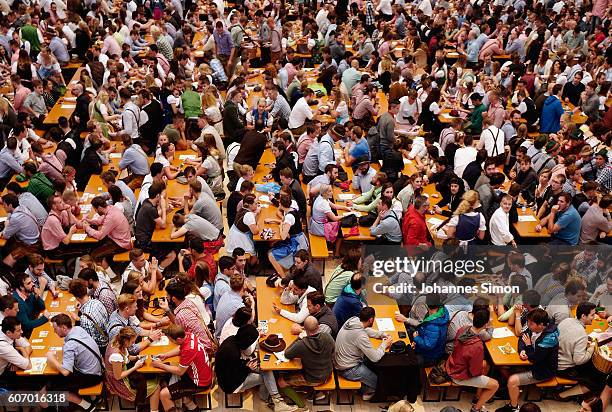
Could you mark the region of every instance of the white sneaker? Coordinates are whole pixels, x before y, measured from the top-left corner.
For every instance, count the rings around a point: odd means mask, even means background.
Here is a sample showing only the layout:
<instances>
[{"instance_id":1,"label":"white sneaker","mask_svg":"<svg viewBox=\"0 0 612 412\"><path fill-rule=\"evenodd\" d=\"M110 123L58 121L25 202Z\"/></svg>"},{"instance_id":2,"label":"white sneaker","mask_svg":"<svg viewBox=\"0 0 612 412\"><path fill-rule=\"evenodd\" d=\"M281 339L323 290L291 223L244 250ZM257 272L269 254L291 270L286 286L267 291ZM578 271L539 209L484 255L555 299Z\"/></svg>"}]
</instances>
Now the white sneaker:
<instances>
[{"instance_id":1,"label":"white sneaker","mask_svg":"<svg viewBox=\"0 0 612 412\"><path fill-rule=\"evenodd\" d=\"M367 392L369 393L364 393L362 396L363 401L369 401L374 397L375 393L376 392Z\"/></svg>"},{"instance_id":2,"label":"white sneaker","mask_svg":"<svg viewBox=\"0 0 612 412\"><path fill-rule=\"evenodd\" d=\"M282 398L283 397L277 396L279 397L272 397L272 398L274 405L274 412L293 412L297 410L299 408L295 405L291 406L286 404Z\"/></svg>"}]
</instances>

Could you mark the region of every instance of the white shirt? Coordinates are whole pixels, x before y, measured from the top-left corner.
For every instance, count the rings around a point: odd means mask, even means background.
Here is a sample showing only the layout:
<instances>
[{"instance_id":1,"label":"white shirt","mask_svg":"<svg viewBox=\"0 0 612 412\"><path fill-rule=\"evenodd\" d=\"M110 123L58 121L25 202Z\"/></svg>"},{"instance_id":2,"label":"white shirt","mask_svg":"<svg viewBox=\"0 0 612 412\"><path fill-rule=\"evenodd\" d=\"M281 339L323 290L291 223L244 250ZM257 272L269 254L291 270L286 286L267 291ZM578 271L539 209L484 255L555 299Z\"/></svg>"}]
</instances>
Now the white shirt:
<instances>
[{"instance_id":1,"label":"white shirt","mask_svg":"<svg viewBox=\"0 0 612 412\"><path fill-rule=\"evenodd\" d=\"M412 148L408 156L408 159L413 159L417 157L423 158L427 153L427 147L426 149L424 138L421 136L417 136L415 137L414 138Z\"/></svg>"},{"instance_id":2,"label":"white shirt","mask_svg":"<svg viewBox=\"0 0 612 412\"><path fill-rule=\"evenodd\" d=\"M376 9L378 11L388 16L393 14L391 2L390 0L381 0Z\"/></svg>"},{"instance_id":3,"label":"white shirt","mask_svg":"<svg viewBox=\"0 0 612 412\"><path fill-rule=\"evenodd\" d=\"M476 148L469 146L471 147L464 147L460 148L455 152L454 165L454 172L458 177L462 177L465 168L468 164L476 159L477 152Z\"/></svg>"},{"instance_id":4,"label":"white shirt","mask_svg":"<svg viewBox=\"0 0 612 412\"><path fill-rule=\"evenodd\" d=\"M307 118L308 120L312 119L314 115L305 98L301 97L296 103L291 112L289 119L288 125L290 129L294 129L303 126Z\"/></svg>"},{"instance_id":5,"label":"white shirt","mask_svg":"<svg viewBox=\"0 0 612 412\"><path fill-rule=\"evenodd\" d=\"M510 232L509 227L509 214L503 211L503 210L500 206L492 215L489 223L489 227L491 238L493 244L499 246L505 246L513 240L513 236Z\"/></svg>"},{"instance_id":6,"label":"white shirt","mask_svg":"<svg viewBox=\"0 0 612 412\"><path fill-rule=\"evenodd\" d=\"M482 131L479 142L477 146L477 149L485 148L489 157L494 156L500 155L504 153L505 137L504 132L500 129L493 125L490 125L489 127Z\"/></svg>"},{"instance_id":7,"label":"white shirt","mask_svg":"<svg viewBox=\"0 0 612 412\"><path fill-rule=\"evenodd\" d=\"M14 365L23 370L27 369L29 362L27 358L23 357L17 349L13 347L13 340L0 331L0 373L4 373L5 369L10 365ZM16 341L16 346L21 347L26 347L30 345L26 338L22 337Z\"/></svg>"}]
</instances>

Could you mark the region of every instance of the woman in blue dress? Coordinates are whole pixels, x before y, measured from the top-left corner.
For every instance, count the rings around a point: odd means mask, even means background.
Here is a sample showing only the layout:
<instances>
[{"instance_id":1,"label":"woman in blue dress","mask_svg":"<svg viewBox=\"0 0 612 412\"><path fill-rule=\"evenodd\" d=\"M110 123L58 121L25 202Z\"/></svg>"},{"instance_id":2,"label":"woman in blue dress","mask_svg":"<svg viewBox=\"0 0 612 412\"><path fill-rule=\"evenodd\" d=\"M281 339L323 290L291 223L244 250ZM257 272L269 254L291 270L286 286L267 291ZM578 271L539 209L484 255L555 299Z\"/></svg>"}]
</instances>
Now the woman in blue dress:
<instances>
[{"instance_id":1,"label":"woman in blue dress","mask_svg":"<svg viewBox=\"0 0 612 412\"><path fill-rule=\"evenodd\" d=\"M290 194L283 194L280 198L279 211L282 216L282 220L276 219L266 219L264 223L269 224L274 223L280 225L280 237L282 240L273 245L268 255L271 264L280 275L284 276L286 270L293 266L295 253L302 249L309 250L309 246L307 238L303 231L302 223L299 211L292 205L292 199Z\"/></svg>"}]
</instances>

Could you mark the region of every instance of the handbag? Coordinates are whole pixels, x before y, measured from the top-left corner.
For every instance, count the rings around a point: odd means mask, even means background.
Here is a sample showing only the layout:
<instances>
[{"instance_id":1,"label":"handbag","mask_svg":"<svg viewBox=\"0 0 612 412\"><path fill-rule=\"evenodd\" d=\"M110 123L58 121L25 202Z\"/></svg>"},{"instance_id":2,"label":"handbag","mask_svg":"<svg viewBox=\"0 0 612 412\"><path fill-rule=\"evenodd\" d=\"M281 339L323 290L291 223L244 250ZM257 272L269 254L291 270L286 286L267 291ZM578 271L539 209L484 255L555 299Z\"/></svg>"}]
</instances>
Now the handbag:
<instances>
[{"instance_id":1,"label":"handbag","mask_svg":"<svg viewBox=\"0 0 612 412\"><path fill-rule=\"evenodd\" d=\"M378 216L374 213L370 212L368 214L363 216L359 217L359 226L369 227L372 226Z\"/></svg>"},{"instance_id":2,"label":"handbag","mask_svg":"<svg viewBox=\"0 0 612 412\"><path fill-rule=\"evenodd\" d=\"M338 237L338 234L340 226L340 222L339 221L331 222L333 221L329 221L324 223L324 233L326 240L332 243L334 243Z\"/></svg>"},{"instance_id":3,"label":"handbag","mask_svg":"<svg viewBox=\"0 0 612 412\"><path fill-rule=\"evenodd\" d=\"M341 220L340 219L341 224L340 226L344 228L351 228L358 225L358 220L356 215L352 214L344 216Z\"/></svg>"}]
</instances>

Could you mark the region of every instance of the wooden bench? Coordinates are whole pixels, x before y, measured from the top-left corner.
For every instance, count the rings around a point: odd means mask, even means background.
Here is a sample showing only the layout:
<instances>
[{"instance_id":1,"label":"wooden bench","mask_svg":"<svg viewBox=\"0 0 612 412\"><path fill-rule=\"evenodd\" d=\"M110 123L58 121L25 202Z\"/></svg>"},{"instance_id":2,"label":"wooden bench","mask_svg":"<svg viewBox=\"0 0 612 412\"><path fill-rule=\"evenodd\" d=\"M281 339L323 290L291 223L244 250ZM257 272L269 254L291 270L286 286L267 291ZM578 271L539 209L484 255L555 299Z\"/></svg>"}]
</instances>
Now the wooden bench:
<instances>
[{"instance_id":1,"label":"wooden bench","mask_svg":"<svg viewBox=\"0 0 612 412\"><path fill-rule=\"evenodd\" d=\"M113 262L120 263L126 263L130 262L129 254L129 250L115 255L113 257ZM149 253L144 252L144 255L147 260L149 259Z\"/></svg>"},{"instance_id":2,"label":"wooden bench","mask_svg":"<svg viewBox=\"0 0 612 412\"><path fill-rule=\"evenodd\" d=\"M336 405L354 405L354 392L361 389L361 382L357 381L352 381L347 379L343 377L336 373L336 382L337 388ZM348 393L348 402L343 402L341 399L341 392L344 391Z\"/></svg>"},{"instance_id":3,"label":"wooden bench","mask_svg":"<svg viewBox=\"0 0 612 412\"><path fill-rule=\"evenodd\" d=\"M537 398L531 398L532 386L527 387L525 391L525 401L539 402L546 399L545 392L553 389L558 391L560 387L574 386L578 383L577 381L560 377L555 377L548 380L541 382L536 383L534 386L539 389Z\"/></svg>"},{"instance_id":4,"label":"wooden bench","mask_svg":"<svg viewBox=\"0 0 612 412\"><path fill-rule=\"evenodd\" d=\"M217 389L217 384L212 384L211 387L205 390L199 392L195 394L195 398L202 396L203 396L204 402L204 406L200 409L205 410L212 410L212 395L213 391Z\"/></svg>"},{"instance_id":5,"label":"wooden bench","mask_svg":"<svg viewBox=\"0 0 612 412\"><path fill-rule=\"evenodd\" d=\"M111 403L109 401L109 397L105 395L104 385L101 381L99 384L89 387L80 389L78 392L79 396L99 398L103 401L96 407L96 410L106 411L110 410Z\"/></svg>"},{"instance_id":6,"label":"wooden bench","mask_svg":"<svg viewBox=\"0 0 612 412\"><path fill-rule=\"evenodd\" d=\"M447 381L443 383L439 384L434 383L429 381L429 376L433 368L429 367L424 369L424 377L423 394L422 398L423 402L439 402L443 401L454 402L459 401L462 391L462 387L453 383L452 381ZM457 397L450 399L448 398L448 388L457 388ZM430 387L431 388L436 388L438 395L437 397L431 398L428 397Z\"/></svg>"},{"instance_id":7,"label":"wooden bench","mask_svg":"<svg viewBox=\"0 0 612 412\"><path fill-rule=\"evenodd\" d=\"M327 246L327 242L325 237L313 235L314 234L309 233L309 239L311 255L313 261L317 260L322 262L322 273L326 272L325 271L325 263L329 255L329 251Z\"/></svg>"},{"instance_id":8,"label":"wooden bench","mask_svg":"<svg viewBox=\"0 0 612 412\"><path fill-rule=\"evenodd\" d=\"M57 269L61 269L67 271L65 264L65 261L61 259L56 259L49 257L45 257L44 262L47 267L48 271L55 276L57 276Z\"/></svg>"},{"instance_id":9,"label":"wooden bench","mask_svg":"<svg viewBox=\"0 0 612 412\"><path fill-rule=\"evenodd\" d=\"M330 405L331 398L328 393L336 390L336 384L335 373L332 371L330 378L324 383L318 386L314 387L313 405L326 405L324 406ZM317 401L316 397L318 392L322 392L325 393L325 398L323 402Z\"/></svg>"}]
</instances>

